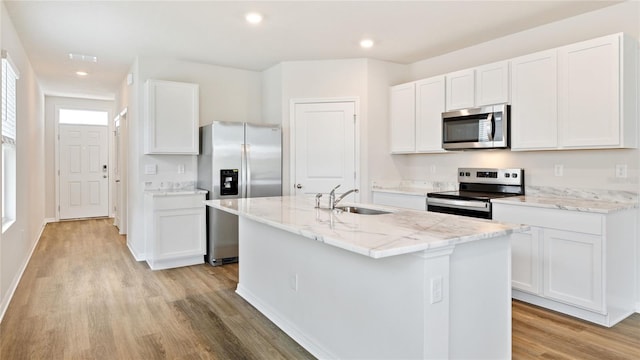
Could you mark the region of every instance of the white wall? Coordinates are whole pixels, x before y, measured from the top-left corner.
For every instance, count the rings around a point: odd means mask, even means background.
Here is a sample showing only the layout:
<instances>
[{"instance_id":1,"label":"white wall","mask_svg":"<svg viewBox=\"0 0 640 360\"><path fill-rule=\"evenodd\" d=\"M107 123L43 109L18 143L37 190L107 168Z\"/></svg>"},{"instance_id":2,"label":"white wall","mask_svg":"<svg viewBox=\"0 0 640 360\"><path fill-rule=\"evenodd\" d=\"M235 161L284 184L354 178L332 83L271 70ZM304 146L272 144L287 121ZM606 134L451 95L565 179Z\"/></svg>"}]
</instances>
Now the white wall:
<instances>
[{"instance_id":1,"label":"white wall","mask_svg":"<svg viewBox=\"0 0 640 360\"><path fill-rule=\"evenodd\" d=\"M394 166L386 155L387 141L387 124L386 117L388 105L388 84L406 78L408 72L406 66L368 59L350 59L346 60L300 61L284 62L263 72L264 116L271 122L277 118L283 128L283 194L290 194L292 181L290 171L290 115L290 105L292 100L307 99L323 99L358 98L360 106L357 110L359 114L360 170L360 201L367 201L369 197L369 177L370 161L380 162L384 165ZM377 156L381 153L385 155L381 160ZM388 172L388 167L383 173Z\"/></svg>"},{"instance_id":2,"label":"white wall","mask_svg":"<svg viewBox=\"0 0 640 360\"><path fill-rule=\"evenodd\" d=\"M1 39L1 48L7 51L20 72L20 78L17 84L17 220L0 238L0 320L4 313L40 236L44 223L45 174L44 97L39 85L37 79L3 3L0 7Z\"/></svg>"},{"instance_id":3,"label":"white wall","mask_svg":"<svg viewBox=\"0 0 640 360\"><path fill-rule=\"evenodd\" d=\"M200 84L200 124L205 125L214 121L261 122L262 109L261 98L262 89L261 74L257 72L189 62L171 59L147 58L141 57L136 60L130 71L133 75L133 83L130 87L124 82L118 96L118 110L128 106L127 122L128 126L128 185L127 243L134 256L139 260L145 259L143 219L143 210L144 182L177 181L197 181L197 156L185 155L143 155L143 113L142 102L144 91L144 84L147 79L155 79L195 83ZM157 164L157 175L144 175L144 167L148 164ZM184 165L186 171L182 174L178 174L177 169L179 164Z\"/></svg>"},{"instance_id":4,"label":"white wall","mask_svg":"<svg viewBox=\"0 0 640 360\"><path fill-rule=\"evenodd\" d=\"M45 217L48 219L56 219L56 178L57 180L55 164L57 158L55 139L57 123L57 113L56 109L60 108L104 111L108 111L109 129L112 130L112 121L114 117L114 102L112 101L83 99L63 97L45 96L45 163L45 197L44 201L45 205ZM109 209L112 209L111 190L111 180L110 182L110 192ZM113 134L109 131L109 140ZM112 168L109 173L112 174Z\"/></svg>"}]
</instances>

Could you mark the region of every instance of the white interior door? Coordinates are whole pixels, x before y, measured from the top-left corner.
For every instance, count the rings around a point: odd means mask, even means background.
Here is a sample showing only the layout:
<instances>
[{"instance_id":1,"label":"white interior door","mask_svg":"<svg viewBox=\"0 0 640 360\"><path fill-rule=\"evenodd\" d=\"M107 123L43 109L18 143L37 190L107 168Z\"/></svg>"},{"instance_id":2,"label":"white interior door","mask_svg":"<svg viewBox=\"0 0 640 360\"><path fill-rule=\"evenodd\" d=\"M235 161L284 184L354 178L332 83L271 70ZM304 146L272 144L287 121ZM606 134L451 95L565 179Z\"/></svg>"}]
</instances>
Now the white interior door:
<instances>
[{"instance_id":1,"label":"white interior door","mask_svg":"<svg viewBox=\"0 0 640 360\"><path fill-rule=\"evenodd\" d=\"M93 125L72 125L60 124L59 132L59 219L98 217L108 217L108 181L109 175L107 166L108 162L108 127Z\"/></svg>"},{"instance_id":2,"label":"white interior door","mask_svg":"<svg viewBox=\"0 0 640 360\"><path fill-rule=\"evenodd\" d=\"M303 103L295 104L293 124L294 130L294 168L292 172L294 176L294 195L306 194L327 193L338 184L342 186L335 192L340 193L356 187L356 168L355 113L356 107L353 101L339 102Z\"/></svg>"}]
</instances>

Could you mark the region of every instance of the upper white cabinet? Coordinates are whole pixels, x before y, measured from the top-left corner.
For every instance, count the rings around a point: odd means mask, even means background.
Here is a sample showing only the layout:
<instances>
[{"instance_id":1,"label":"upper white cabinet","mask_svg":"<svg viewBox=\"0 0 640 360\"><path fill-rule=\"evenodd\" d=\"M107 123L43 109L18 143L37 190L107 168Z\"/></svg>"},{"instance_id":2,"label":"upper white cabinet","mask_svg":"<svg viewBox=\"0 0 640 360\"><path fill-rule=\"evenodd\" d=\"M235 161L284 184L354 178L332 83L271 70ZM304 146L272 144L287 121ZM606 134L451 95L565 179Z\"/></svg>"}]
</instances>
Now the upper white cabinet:
<instances>
[{"instance_id":1,"label":"upper white cabinet","mask_svg":"<svg viewBox=\"0 0 640 360\"><path fill-rule=\"evenodd\" d=\"M636 114L635 104L637 93L636 85L637 59L637 44L621 34L617 34L561 47L558 51L559 75L559 107L560 145L567 148L626 147L635 147L637 143L635 134Z\"/></svg>"},{"instance_id":2,"label":"upper white cabinet","mask_svg":"<svg viewBox=\"0 0 640 360\"><path fill-rule=\"evenodd\" d=\"M157 80L148 80L145 84L145 108L146 112L144 134L145 132L144 154L198 154L199 148L198 128L199 124L199 88L198 84L176 82Z\"/></svg>"},{"instance_id":3,"label":"upper white cabinet","mask_svg":"<svg viewBox=\"0 0 640 360\"><path fill-rule=\"evenodd\" d=\"M558 148L557 73L557 49L540 52L524 56L511 60L511 149L516 150L551 149Z\"/></svg>"},{"instance_id":4,"label":"upper white cabinet","mask_svg":"<svg viewBox=\"0 0 640 360\"><path fill-rule=\"evenodd\" d=\"M422 80L415 82L416 90L416 152L435 152L444 151L442 148L442 114L445 110L445 76L438 76L431 78Z\"/></svg>"},{"instance_id":5,"label":"upper white cabinet","mask_svg":"<svg viewBox=\"0 0 640 360\"><path fill-rule=\"evenodd\" d=\"M637 122L637 42L623 34L615 34L521 57L511 60L511 133L513 150L635 148L637 144L636 130Z\"/></svg>"},{"instance_id":6,"label":"upper white cabinet","mask_svg":"<svg viewBox=\"0 0 640 360\"><path fill-rule=\"evenodd\" d=\"M391 153L442 152L442 134L441 115L445 108L445 76L436 77L390 87L390 119Z\"/></svg>"},{"instance_id":7,"label":"upper white cabinet","mask_svg":"<svg viewBox=\"0 0 640 360\"><path fill-rule=\"evenodd\" d=\"M509 102L509 62L503 61L451 73L446 75L447 83L447 93L446 106L447 110L452 110L496 104Z\"/></svg>"},{"instance_id":8,"label":"upper white cabinet","mask_svg":"<svg viewBox=\"0 0 640 360\"><path fill-rule=\"evenodd\" d=\"M415 82L390 87L390 115L391 153L406 153L415 152L415 106L416 102L415 87Z\"/></svg>"},{"instance_id":9,"label":"upper white cabinet","mask_svg":"<svg viewBox=\"0 0 640 360\"><path fill-rule=\"evenodd\" d=\"M472 69L469 69L446 74L446 110L453 110L474 107L475 103L475 71Z\"/></svg>"},{"instance_id":10,"label":"upper white cabinet","mask_svg":"<svg viewBox=\"0 0 640 360\"><path fill-rule=\"evenodd\" d=\"M482 106L509 102L509 63L506 61L481 66L475 69L476 88L475 93L476 102L475 106Z\"/></svg>"}]
</instances>

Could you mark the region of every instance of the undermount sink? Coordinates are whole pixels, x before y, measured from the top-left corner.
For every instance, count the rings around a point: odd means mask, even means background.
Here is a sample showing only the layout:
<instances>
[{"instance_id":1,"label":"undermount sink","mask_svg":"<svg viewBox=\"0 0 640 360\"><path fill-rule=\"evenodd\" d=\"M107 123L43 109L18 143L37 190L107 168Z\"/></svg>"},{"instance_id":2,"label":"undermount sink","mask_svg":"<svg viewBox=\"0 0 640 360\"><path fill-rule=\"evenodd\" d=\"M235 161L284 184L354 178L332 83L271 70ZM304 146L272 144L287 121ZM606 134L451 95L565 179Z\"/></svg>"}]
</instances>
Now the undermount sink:
<instances>
[{"instance_id":1,"label":"undermount sink","mask_svg":"<svg viewBox=\"0 0 640 360\"><path fill-rule=\"evenodd\" d=\"M351 206L341 206L335 208L342 211L350 213L368 215L373 215L388 214L392 212L388 211L375 209Z\"/></svg>"}]
</instances>

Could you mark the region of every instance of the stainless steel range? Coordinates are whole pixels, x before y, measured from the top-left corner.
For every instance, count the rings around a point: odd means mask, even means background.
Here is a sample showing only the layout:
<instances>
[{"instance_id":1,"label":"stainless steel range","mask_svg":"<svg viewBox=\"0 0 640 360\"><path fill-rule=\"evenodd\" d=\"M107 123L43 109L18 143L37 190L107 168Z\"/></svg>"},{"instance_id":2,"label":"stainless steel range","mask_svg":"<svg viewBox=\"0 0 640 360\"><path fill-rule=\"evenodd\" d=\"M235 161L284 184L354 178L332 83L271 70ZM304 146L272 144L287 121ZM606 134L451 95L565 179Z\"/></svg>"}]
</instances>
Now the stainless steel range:
<instances>
[{"instance_id":1,"label":"stainless steel range","mask_svg":"<svg viewBox=\"0 0 640 360\"><path fill-rule=\"evenodd\" d=\"M458 168L458 174L459 190L455 191L427 193L427 209L430 211L490 219L492 218L492 208L491 199L513 196L524 195L524 169L518 169L462 168Z\"/></svg>"}]
</instances>

